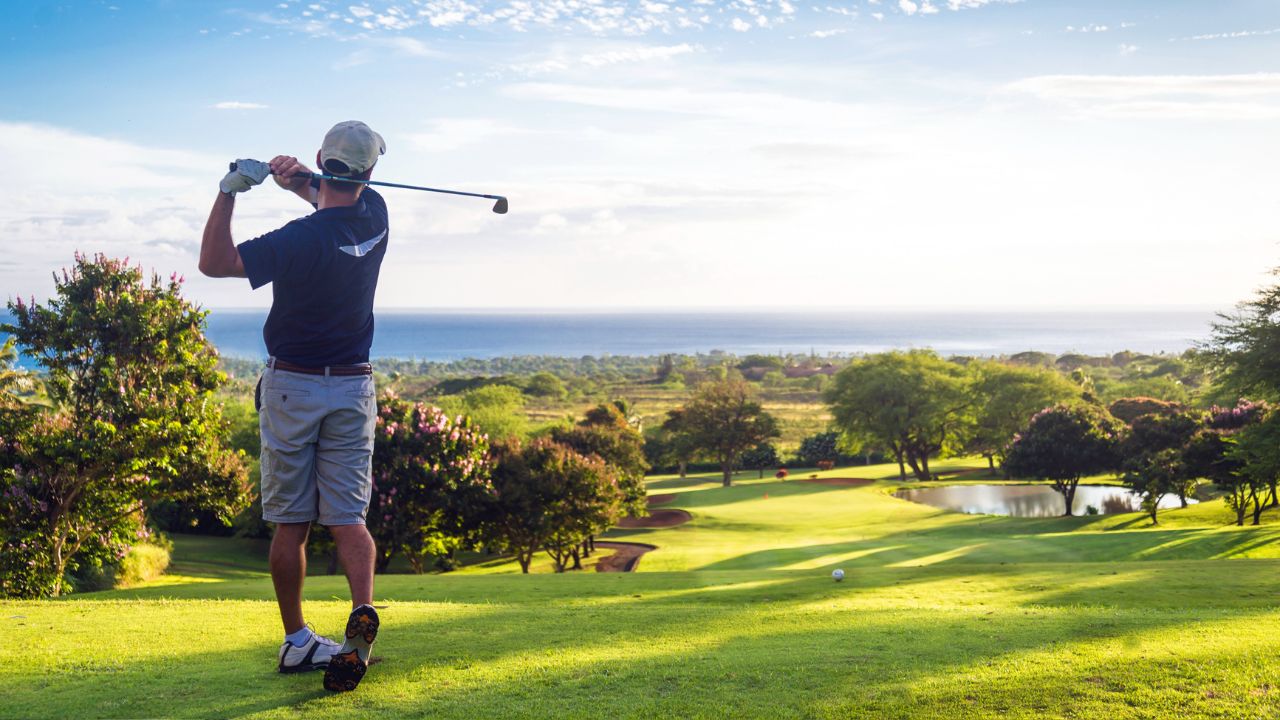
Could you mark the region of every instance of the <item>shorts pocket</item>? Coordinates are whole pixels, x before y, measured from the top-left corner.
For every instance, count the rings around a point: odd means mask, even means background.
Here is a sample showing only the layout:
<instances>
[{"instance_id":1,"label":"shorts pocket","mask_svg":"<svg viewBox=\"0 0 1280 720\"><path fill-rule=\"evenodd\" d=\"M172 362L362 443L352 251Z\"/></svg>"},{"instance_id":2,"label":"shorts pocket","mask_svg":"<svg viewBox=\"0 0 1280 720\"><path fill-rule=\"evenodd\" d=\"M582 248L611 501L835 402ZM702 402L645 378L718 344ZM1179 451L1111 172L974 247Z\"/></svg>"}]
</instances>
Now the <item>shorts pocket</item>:
<instances>
[{"instance_id":1,"label":"shorts pocket","mask_svg":"<svg viewBox=\"0 0 1280 720\"><path fill-rule=\"evenodd\" d=\"M371 377L364 377L360 383L355 385L346 391L347 397L363 399L373 398L375 394L375 386Z\"/></svg>"},{"instance_id":2,"label":"shorts pocket","mask_svg":"<svg viewBox=\"0 0 1280 720\"><path fill-rule=\"evenodd\" d=\"M286 388L277 388L273 387L266 390L263 394L266 404L276 407L287 406L291 398L296 402L310 397L311 393L310 390Z\"/></svg>"}]
</instances>

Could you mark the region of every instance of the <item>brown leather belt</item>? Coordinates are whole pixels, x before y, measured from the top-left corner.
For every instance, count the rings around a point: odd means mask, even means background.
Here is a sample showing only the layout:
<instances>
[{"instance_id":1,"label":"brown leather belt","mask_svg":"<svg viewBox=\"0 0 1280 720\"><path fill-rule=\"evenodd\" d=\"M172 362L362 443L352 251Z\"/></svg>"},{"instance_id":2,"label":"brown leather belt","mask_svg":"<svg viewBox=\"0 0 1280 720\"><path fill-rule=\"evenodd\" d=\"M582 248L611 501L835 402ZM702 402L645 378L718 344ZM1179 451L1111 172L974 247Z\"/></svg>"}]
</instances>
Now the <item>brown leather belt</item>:
<instances>
[{"instance_id":1,"label":"brown leather belt","mask_svg":"<svg viewBox=\"0 0 1280 720\"><path fill-rule=\"evenodd\" d=\"M343 365L322 367L309 367L297 365L277 359L271 359L268 364L273 369L302 374L324 376L354 376L371 375L373 371L370 364Z\"/></svg>"}]
</instances>

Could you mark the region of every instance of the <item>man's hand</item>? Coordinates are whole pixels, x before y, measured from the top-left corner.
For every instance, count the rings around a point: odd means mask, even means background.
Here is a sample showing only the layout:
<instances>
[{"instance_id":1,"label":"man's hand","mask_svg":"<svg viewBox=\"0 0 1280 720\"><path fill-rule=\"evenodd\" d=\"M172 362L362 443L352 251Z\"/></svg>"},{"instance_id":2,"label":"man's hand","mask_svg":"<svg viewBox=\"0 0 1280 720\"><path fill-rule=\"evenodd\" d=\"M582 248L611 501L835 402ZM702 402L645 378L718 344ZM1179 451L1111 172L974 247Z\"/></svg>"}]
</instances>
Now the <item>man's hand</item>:
<instances>
[{"instance_id":1,"label":"man's hand","mask_svg":"<svg viewBox=\"0 0 1280 720\"><path fill-rule=\"evenodd\" d=\"M252 187L261 183L272 170L267 163L249 159L237 159L234 168L229 172L220 183L220 190L224 193L232 195L247 191Z\"/></svg>"},{"instance_id":2,"label":"man's hand","mask_svg":"<svg viewBox=\"0 0 1280 720\"><path fill-rule=\"evenodd\" d=\"M296 157L280 155L270 161L269 167L277 184L282 188L295 193L309 184L312 171L298 161Z\"/></svg>"}]
</instances>

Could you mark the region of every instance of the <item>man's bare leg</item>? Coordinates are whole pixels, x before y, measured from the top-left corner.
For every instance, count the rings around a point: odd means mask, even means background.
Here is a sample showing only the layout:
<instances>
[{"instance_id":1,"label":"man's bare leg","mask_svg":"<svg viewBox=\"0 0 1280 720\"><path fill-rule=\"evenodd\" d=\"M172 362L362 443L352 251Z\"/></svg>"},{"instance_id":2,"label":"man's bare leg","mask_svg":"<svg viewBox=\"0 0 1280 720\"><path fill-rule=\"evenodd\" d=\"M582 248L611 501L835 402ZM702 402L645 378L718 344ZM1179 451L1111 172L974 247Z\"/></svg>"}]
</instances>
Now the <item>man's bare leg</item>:
<instances>
[{"instance_id":1,"label":"man's bare leg","mask_svg":"<svg viewBox=\"0 0 1280 720\"><path fill-rule=\"evenodd\" d=\"M375 542L363 524L353 525L330 526L329 529L334 538L339 559L347 577L351 594L353 607L373 603L373 585L375 562Z\"/></svg>"},{"instance_id":2,"label":"man's bare leg","mask_svg":"<svg viewBox=\"0 0 1280 720\"><path fill-rule=\"evenodd\" d=\"M303 584L306 571L306 560L305 549L311 523L277 523L270 550L269 564L282 621L286 635L299 631L305 626L301 605Z\"/></svg>"}]
</instances>

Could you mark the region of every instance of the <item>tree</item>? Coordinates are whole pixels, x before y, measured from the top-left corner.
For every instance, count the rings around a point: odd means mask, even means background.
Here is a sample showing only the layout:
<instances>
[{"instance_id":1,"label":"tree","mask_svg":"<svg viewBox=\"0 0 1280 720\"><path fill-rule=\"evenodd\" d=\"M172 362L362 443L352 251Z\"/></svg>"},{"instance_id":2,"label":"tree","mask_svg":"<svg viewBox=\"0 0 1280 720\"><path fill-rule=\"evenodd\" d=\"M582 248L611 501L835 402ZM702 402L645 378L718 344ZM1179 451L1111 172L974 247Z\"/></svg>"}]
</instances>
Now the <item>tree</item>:
<instances>
[{"instance_id":1,"label":"tree","mask_svg":"<svg viewBox=\"0 0 1280 720\"><path fill-rule=\"evenodd\" d=\"M1190 474L1212 480L1225 494L1225 503L1236 515L1236 525L1243 526L1253 486L1249 479L1242 471L1242 464L1233 452L1235 445L1229 432L1205 428L1192 439L1183 455Z\"/></svg>"},{"instance_id":2,"label":"tree","mask_svg":"<svg viewBox=\"0 0 1280 720\"><path fill-rule=\"evenodd\" d=\"M524 413L525 397L518 388L503 383L470 389L459 396L446 396L437 398L435 402L447 414L452 416L465 415L484 432L493 438L525 437L529 423Z\"/></svg>"},{"instance_id":3,"label":"tree","mask_svg":"<svg viewBox=\"0 0 1280 720\"><path fill-rule=\"evenodd\" d=\"M890 449L899 465L900 477L905 481L907 464L919 480L933 479L928 464L930 456L961 450L972 422L972 399L964 369L926 350L881 353L856 361L836 374L834 386L825 395L837 425L854 445L876 445Z\"/></svg>"},{"instance_id":4,"label":"tree","mask_svg":"<svg viewBox=\"0 0 1280 720\"><path fill-rule=\"evenodd\" d=\"M36 373L20 369L16 365L18 357L16 338L10 337L0 344L0 412L20 409L24 404L41 403L40 392L42 388Z\"/></svg>"},{"instance_id":5,"label":"tree","mask_svg":"<svg viewBox=\"0 0 1280 720\"><path fill-rule=\"evenodd\" d=\"M1204 356L1224 387L1240 396L1272 401L1280 400L1280 283L1259 290L1253 299L1239 304L1233 314L1219 314L1219 321L1213 324L1210 343L1204 348ZM1272 275L1280 275L1280 267L1272 271Z\"/></svg>"},{"instance_id":6,"label":"tree","mask_svg":"<svg viewBox=\"0 0 1280 720\"><path fill-rule=\"evenodd\" d=\"M1114 401L1108 407L1109 412L1116 418L1128 424L1132 424L1137 418L1152 414L1163 415L1173 415L1186 409L1184 404L1140 396L1123 398Z\"/></svg>"},{"instance_id":7,"label":"tree","mask_svg":"<svg viewBox=\"0 0 1280 720\"><path fill-rule=\"evenodd\" d=\"M368 525L378 548L377 570L384 571L396 553L403 553L415 573L425 572L425 560L435 556L442 569L451 569L455 551L475 541L492 486L489 480L488 439L466 416L451 418L438 408L406 401L387 391L379 400L375 431L373 491L368 514Z\"/></svg>"},{"instance_id":8,"label":"tree","mask_svg":"<svg viewBox=\"0 0 1280 720\"><path fill-rule=\"evenodd\" d=\"M1145 454L1131 464L1123 477L1125 484L1142 496L1142 508L1149 514L1152 524L1158 524L1157 515L1159 504L1166 495L1176 492L1185 487L1187 480L1187 467L1179 448L1167 448Z\"/></svg>"},{"instance_id":9,"label":"tree","mask_svg":"<svg viewBox=\"0 0 1280 720\"><path fill-rule=\"evenodd\" d=\"M742 453L769 439L781 436L776 420L752 399L752 390L746 382L741 380L726 380L703 384L692 397L676 414L669 413L668 420L686 436L691 445L707 453L719 462L725 488L731 485L733 472Z\"/></svg>"},{"instance_id":10,"label":"tree","mask_svg":"<svg viewBox=\"0 0 1280 720\"><path fill-rule=\"evenodd\" d=\"M585 457L564 446L545 439L539 439L524 445L516 441L497 447L492 475L493 490L484 531L492 543L515 553L523 573L528 573L533 554L544 548L552 558L556 572L563 572L574 550L591 534L616 522L621 508L621 495L615 478L603 461L595 457Z\"/></svg>"},{"instance_id":11,"label":"tree","mask_svg":"<svg viewBox=\"0 0 1280 720\"><path fill-rule=\"evenodd\" d=\"M769 355L751 354L742 359L736 366L738 370L746 370L752 368L762 368L774 370L782 370L786 365L785 360L781 357Z\"/></svg>"},{"instance_id":12,"label":"tree","mask_svg":"<svg viewBox=\"0 0 1280 720\"><path fill-rule=\"evenodd\" d=\"M764 469L779 467L783 464L776 447L771 443L765 442L743 453L740 460L741 466L745 469L757 469L758 477L763 478Z\"/></svg>"},{"instance_id":13,"label":"tree","mask_svg":"<svg viewBox=\"0 0 1280 720\"><path fill-rule=\"evenodd\" d=\"M216 370L217 354L202 332L207 313L184 301L177 275L164 284L154 273L147 284L140 269L100 255L91 259L77 254L74 267L55 279L55 296L45 304L9 303L15 321L0 328L13 335L24 353L45 369L51 408L41 410L29 423L17 423L18 435L4 446L5 492L28 506L28 515L2 518L7 536L39 541L30 552L41 574L5 586L6 592L58 595L65 589L64 577L71 568L116 563L142 530L148 504L164 499L210 510L227 523L247 498L246 475L241 456L223 445L225 426L212 394L226 379ZM10 541L0 553L18 553ZM11 556L0 565L13 567Z\"/></svg>"},{"instance_id":14,"label":"tree","mask_svg":"<svg viewBox=\"0 0 1280 720\"><path fill-rule=\"evenodd\" d=\"M807 467L816 467L823 462L835 462L840 458L839 439L839 432L823 432L802 439L796 458L798 464Z\"/></svg>"},{"instance_id":15,"label":"tree","mask_svg":"<svg viewBox=\"0 0 1280 720\"><path fill-rule=\"evenodd\" d=\"M1183 507L1187 507L1187 498L1199 477L1184 456L1192 441L1205 426L1207 418L1205 413L1197 411L1184 411L1172 414L1147 414L1135 418L1118 446L1125 484L1144 496L1144 505L1151 516L1153 524L1157 522L1158 499L1168 494L1177 494Z\"/></svg>"},{"instance_id":16,"label":"tree","mask_svg":"<svg viewBox=\"0 0 1280 720\"><path fill-rule=\"evenodd\" d=\"M687 477L687 465L697 458L698 450L691 436L684 428L684 414L682 409L677 408L668 412L668 416L662 425L646 435L644 448L646 459L650 465L655 467L676 466L680 478Z\"/></svg>"},{"instance_id":17,"label":"tree","mask_svg":"<svg viewBox=\"0 0 1280 720\"><path fill-rule=\"evenodd\" d=\"M1052 480L1054 489L1063 496L1066 506L1065 515L1070 517L1076 489L1082 477L1114 470L1118 465L1117 445L1122 425L1099 407L1087 405L1073 407L1060 405L1042 411L1033 417L1027 429L1014 439L1006 456L1005 467L1014 476Z\"/></svg>"},{"instance_id":18,"label":"tree","mask_svg":"<svg viewBox=\"0 0 1280 720\"><path fill-rule=\"evenodd\" d=\"M1057 359L1055 355L1047 353L1035 351L1025 351L1009 356L1008 362L1019 365L1037 367L1052 367Z\"/></svg>"},{"instance_id":19,"label":"tree","mask_svg":"<svg viewBox=\"0 0 1280 720\"><path fill-rule=\"evenodd\" d=\"M989 467L994 470L997 459L1003 461L1003 454L1013 436L1025 427L1031 417L1042 409L1080 397L1080 389L1057 372L1039 367L1018 367L991 361L980 361L969 364L973 377L971 389L974 396L975 422L965 447L967 451L979 454L988 459Z\"/></svg>"},{"instance_id":20,"label":"tree","mask_svg":"<svg viewBox=\"0 0 1280 720\"><path fill-rule=\"evenodd\" d=\"M604 461L616 474L623 497L623 509L629 515L642 517L647 511L644 475L649 469L644 450L644 438L630 422L625 413L626 404L605 403L589 410L582 421L572 427L556 427L551 432L551 439L587 457L593 455Z\"/></svg>"},{"instance_id":21,"label":"tree","mask_svg":"<svg viewBox=\"0 0 1280 720\"><path fill-rule=\"evenodd\" d=\"M1263 509L1276 504L1277 483L1280 478L1280 413L1270 412L1261 421L1246 426L1229 437L1233 446L1227 452L1228 457L1238 463L1237 474L1241 481L1240 498L1228 498L1242 521L1245 503L1252 506L1252 525L1260 525Z\"/></svg>"},{"instance_id":22,"label":"tree","mask_svg":"<svg viewBox=\"0 0 1280 720\"><path fill-rule=\"evenodd\" d=\"M564 384L559 377L549 372L537 372L529 378L525 387L526 394L537 397L549 398L555 400L562 400L568 395Z\"/></svg>"}]
</instances>

